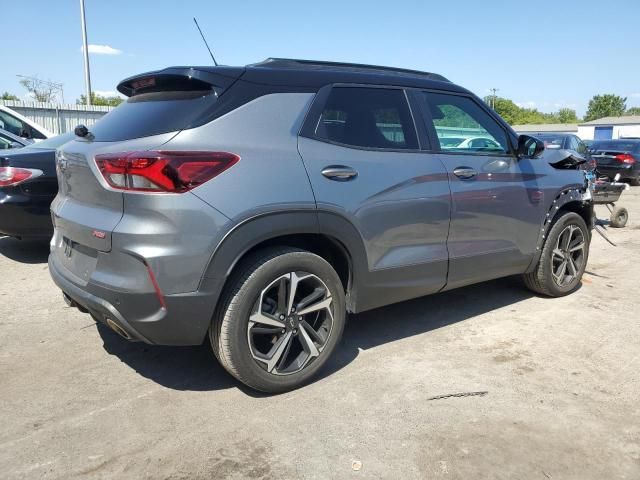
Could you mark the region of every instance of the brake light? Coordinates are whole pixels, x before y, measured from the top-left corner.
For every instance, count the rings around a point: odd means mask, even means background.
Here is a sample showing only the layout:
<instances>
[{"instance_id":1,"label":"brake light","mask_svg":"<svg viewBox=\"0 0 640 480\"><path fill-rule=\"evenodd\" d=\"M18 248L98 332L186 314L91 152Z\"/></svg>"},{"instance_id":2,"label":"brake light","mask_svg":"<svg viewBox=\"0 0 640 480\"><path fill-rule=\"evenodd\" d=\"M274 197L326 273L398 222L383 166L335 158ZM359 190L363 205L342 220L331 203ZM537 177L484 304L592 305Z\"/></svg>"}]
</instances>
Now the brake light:
<instances>
[{"instance_id":1,"label":"brake light","mask_svg":"<svg viewBox=\"0 0 640 480\"><path fill-rule=\"evenodd\" d=\"M615 156L616 159L621 162L627 164L634 164L635 160L633 156L625 153L626 154L620 154Z\"/></svg>"},{"instance_id":2,"label":"brake light","mask_svg":"<svg viewBox=\"0 0 640 480\"><path fill-rule=\"evenodd\" d=\"M0 187L15 186L28 180L39 176L43 174L43 172L39 170L14 167L0 167Z\"/></svg>"},{"instance_id":3,"label":"brake light","mask_svg":"<svg viewBox=\"0 0 640 480\"><path fill-rule=\"evenodd\" d=\"M241 159L237 154L223 152L185 151L148 151L134 152L95 155L95 159L100 172L111 187L121 190L166 193L182 193L190 190L212 179L232 166Z\"/></svg>"}]
</instances>

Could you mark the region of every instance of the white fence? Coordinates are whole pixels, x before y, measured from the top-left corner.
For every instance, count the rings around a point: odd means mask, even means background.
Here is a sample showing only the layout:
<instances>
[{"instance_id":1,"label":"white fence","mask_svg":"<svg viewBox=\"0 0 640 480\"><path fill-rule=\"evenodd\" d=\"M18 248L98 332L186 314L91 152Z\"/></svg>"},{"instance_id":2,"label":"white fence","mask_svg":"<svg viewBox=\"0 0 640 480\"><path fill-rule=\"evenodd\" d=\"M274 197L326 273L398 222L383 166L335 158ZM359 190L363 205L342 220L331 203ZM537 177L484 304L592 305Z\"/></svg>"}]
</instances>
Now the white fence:
<instances>
[{"instance_id":1,"label":"white fence","mask_svg":"<svg viewBox=\"0 0 640 480\"><path fill-rule=\"evenodd\" d=\"M61 134L73 130L78 124L91 125L115 107L78 105L68 104L56 104L37 102L26 102L6 100L0 100L0 104L4 105L14 110L18 113L26 117L55 134Z\"/></svg>"}]
</instances>

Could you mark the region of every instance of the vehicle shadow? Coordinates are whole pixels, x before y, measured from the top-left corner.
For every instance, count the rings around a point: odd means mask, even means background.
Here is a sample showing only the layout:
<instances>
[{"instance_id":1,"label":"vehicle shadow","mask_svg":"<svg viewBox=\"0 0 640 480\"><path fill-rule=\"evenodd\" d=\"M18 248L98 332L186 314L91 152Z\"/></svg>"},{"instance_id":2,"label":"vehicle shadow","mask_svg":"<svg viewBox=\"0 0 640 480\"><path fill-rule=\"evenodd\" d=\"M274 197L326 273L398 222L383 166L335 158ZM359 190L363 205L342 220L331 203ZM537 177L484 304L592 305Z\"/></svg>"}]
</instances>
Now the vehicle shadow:
<instances>
[{"instance_id":1,"label":"vehicle shadow","mask_svg":"<svg viewBox=\"0 0 640 480\"><path fill-rule=\"evenodd\" d=\"M515 304L534 295L525 289L518 277L510 277L396 304L349 317L342 341L316 379L328 377L355 360L361 350L365 350L402 339L421 334L489 312L502 307ZM217 362L207 341L203 345L195 347L163 347L128 342L100 323L97 329L104 342L104 348L108 353L116 356L140 374L168 388L180 390L207 391L234 387L253 397L266 396L246 388L230 376Z\"/></svg>"},{"instance_id":2,"label":"vehicle shadow","mask_svg":"<svg viewBox=\"0 0 640 480\"><path fill-rule=\"evenodd\" d=\"M49 239L20 240L12 237L0 236L0 255L4 256L17 262L31 264L46 263L49 252Z\"/></svg>"}]
</instances>

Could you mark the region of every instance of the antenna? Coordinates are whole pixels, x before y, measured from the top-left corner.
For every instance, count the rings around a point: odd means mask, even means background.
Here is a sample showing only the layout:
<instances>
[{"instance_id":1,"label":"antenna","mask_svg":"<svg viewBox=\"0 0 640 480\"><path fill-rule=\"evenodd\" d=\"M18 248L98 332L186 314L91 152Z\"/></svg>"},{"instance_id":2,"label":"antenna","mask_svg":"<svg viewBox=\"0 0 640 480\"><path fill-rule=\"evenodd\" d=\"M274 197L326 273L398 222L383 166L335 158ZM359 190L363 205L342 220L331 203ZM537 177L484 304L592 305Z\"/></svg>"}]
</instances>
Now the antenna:
<instances>
[{"instance_id":1,"label":"antenna","mask_svg":"<svg viewBox=\"0 0 640 480\"><path fill-rule=\"evenodd\" d=\"M193 20L200 34L201 35L206 47L208 50L215 66L219 66L205 38L201 29L200 28L198 23L195 17L193 17Z\"/></svg>"}]
</instances>

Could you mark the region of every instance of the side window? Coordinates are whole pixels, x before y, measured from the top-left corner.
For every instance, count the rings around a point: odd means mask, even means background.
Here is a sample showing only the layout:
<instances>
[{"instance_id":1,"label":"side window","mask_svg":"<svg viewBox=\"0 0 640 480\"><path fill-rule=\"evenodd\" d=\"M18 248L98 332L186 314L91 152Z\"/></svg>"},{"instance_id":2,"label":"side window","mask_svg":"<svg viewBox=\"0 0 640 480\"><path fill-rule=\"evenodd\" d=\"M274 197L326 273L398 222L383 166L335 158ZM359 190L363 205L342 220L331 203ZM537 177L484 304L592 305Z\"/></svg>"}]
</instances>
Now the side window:
<instances>
[{"instance_id":1,"label":"side window","mask_svg":"<svg viewBox=\"0 0 640 480\"><path fill-rule=\"evenodd\" d=\"M27 125L13 116L5 112L0 111L0 128L5 130L16 135L20 136Z\"/></svg>"},{"instance_id":2,"label":"side window","mask_svg":"<svg viewBox=\"0 0 640 480\"><path fill-rule=\"evenodd\" d=\"M331 90L315 130L315 137L352 146L383 149L418 149L418 143L412 117L403 90L397 89L350 87L336 87Z\"/></svg>"},{"instance_id":3,"label":"side window","mask_svg":"<svg viewBox=\"0 0 640 480\"><path fill-rule=\"evenodd\" d=\"M509 145L506 134L502 127L471 99L463 96L423 92L440 145L441 150L459 153L493 153L504 154L509 152Z\"/></svg>"},{"instance_id":4,"label":"side window","mask_svg":"<svg viewBox=\"0 0 640 480\"><path fill-rule=\"evenodd\" d=\"M576 136L571 136L570 148L583 155L587 153L587 148L585 144Z\"/></svg>"},{"instance_id":5,"label":"side window","mask_svg":"<svg viewBox=\"0 0 640 480\"><path fill-rule=\"evenodd\" d=\"M568 147L566 148L577 151L579 147L577 138L573 136L569 136Z\"/></svg>"}]
</instances>

